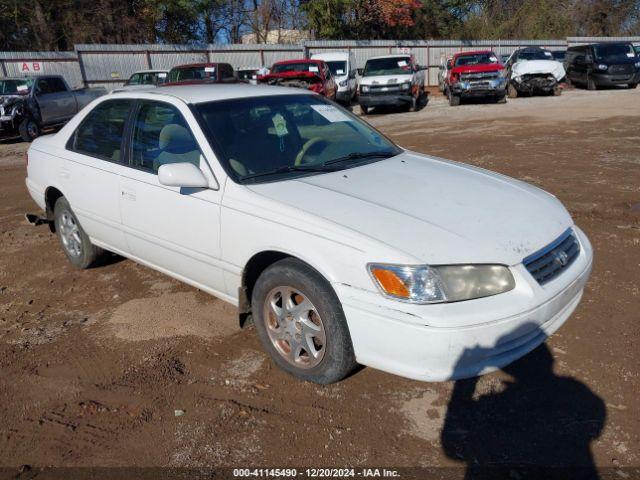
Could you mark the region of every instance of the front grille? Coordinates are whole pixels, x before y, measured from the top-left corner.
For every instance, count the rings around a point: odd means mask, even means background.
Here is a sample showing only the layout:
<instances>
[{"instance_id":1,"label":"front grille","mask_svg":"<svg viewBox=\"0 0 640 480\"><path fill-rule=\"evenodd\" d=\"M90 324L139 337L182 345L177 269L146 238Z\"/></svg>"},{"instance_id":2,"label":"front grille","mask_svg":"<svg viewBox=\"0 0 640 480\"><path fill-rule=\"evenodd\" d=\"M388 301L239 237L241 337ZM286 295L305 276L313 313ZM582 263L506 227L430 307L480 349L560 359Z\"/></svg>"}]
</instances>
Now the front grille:
<instances>
[{"instance_id":1,"label":"front grille","mask_svg":"<svg viewBox=\"0 0 640 480\"><path fill-rule=\"evenodd\" d=\"M578 256L580 251L580 245L577 240L572 229L569 229L557 239L549 245L527 257L523 261L524 266L540 285L542 285L554 279L573 263Z\"/></svg>"},{"instance_id":2,"label":"front grille","mask_svg":"<svg viewBox=\"0 0 640 480\"><path fill-rule=\"evenodd\" d=\"M389 85L374 85L370 86L370 94L382 94L395 93L401 90L401 86L398 84L393 84Z\"/></svg>"},{"instance_id":3,"label":"front grille","mask_svg":"<svg viewBox=\"0 0 640 480\"><path fill-rule=\"evenodd\" d=\"M623 64L621 65L611 65L609 68L609 73L612 74L630 74L634 73L634 65L632 64Z\"/></svg>"},{"instance_id":4,"label":"front grille","mask_svg":"<svg viewBox=\"0 0 640 480\"><path fill-rule=\"evenodd\" d=\"M493 80L499 78L499 73L495 72L481 72L477 73L471 73L461 74L460 81L467 82L487 81Z\"/></svg>"}]
</instances>

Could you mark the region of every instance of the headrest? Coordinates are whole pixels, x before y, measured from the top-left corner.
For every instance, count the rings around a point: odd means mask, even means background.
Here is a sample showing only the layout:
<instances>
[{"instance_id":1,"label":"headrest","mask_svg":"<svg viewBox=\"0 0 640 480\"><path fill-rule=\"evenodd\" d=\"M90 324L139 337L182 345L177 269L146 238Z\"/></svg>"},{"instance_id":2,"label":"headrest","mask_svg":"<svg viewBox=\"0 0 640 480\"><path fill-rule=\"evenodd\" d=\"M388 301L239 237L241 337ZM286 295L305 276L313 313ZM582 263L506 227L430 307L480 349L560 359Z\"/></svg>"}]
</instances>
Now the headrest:
<instances>
[{"instance_id":1,"label":"headrest","mask_svg":"<svg viewBox=\"0 0 640 480\"><path fill-rule=\"evenodd\" d=\"M180 150L192 150L195 148L194 141L189 131L183 126L176 124L168 124L162 128L159 137L159 148L162 150L169 150L173 151Z\"/></svg>"}]
</instances>

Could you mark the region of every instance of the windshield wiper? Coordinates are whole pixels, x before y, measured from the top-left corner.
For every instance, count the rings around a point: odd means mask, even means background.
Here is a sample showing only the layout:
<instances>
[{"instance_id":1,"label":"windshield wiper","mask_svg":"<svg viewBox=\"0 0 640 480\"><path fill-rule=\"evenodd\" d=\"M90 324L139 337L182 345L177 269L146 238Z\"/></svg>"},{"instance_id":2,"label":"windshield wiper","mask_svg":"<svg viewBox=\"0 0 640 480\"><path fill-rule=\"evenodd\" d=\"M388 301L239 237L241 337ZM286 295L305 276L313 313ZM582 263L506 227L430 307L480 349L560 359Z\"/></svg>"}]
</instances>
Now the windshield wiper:
<instances>
[{"instance_id":1,"label":"windshield wiper","mask_svg":"<svg viewBox=\"0 0 640 480\"><path fill-rule=\"evenodd\" d=\"M321 165L325 166L351 160L355 160L373 158L389 158L399 154L397 152L386 150L388 151L366 152L353 152L347 155L336 158L331 160L326 161Z\"/></svg>"},{"instance_id":2,"label":"windshield wiper","mask_svg":"<svg viewBox=\"0 0 640 480\"><path fill-rule=\"evenodd\" d=\"M263 172L259 172L245 175L238 178L243 181L249 179L277 174L293 172L327 172L334 171L334 168L327 168L324 164L319 166L301 165L295 166L288 165L284 166L271 170Z\"/></svg>"}]
</instances>

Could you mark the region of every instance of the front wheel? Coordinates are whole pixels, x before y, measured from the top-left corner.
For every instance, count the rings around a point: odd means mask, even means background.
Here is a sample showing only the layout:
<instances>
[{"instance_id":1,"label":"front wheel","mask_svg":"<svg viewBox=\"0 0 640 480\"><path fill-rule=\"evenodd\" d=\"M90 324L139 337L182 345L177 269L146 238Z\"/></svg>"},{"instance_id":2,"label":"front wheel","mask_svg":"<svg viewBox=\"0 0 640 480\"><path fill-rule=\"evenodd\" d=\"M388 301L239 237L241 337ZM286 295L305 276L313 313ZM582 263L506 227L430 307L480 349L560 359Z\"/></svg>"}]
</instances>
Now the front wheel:
<instances>
[{"instance_id":1,"label":"front wheel","mask_svg":"<svg viewBox=\"0 0 640 480\"><path fill-rule=\"evenodd\" d=\"M589 77L587 79L587 89L591 91L593 91L597 90L597 85L594 80L593 78Z\"/></svg>"},{"instance_id":2,"label":"front wheel","mask_svg":"<svg viewBox=\"0 0 640 480\"><path fill-rule=\"evenodd\" d=\"M278 366L287 372L301 379L321 384L329 384L345 378L357 365L346 320L339 300L329 283L316 271L297 259L288 258L277 262L265 270L258 279L252 293L252 313L257 332L263 346Z\"/></svg>"},{"instance_id":3,"label":"front wheel","mask_svg":"<svg viewBox=\"0 0 640 480\"><path fill-rule=\"evenodd\" d=\"M23 119L19 125L19 134L23 141L27 142L31 142L40 135L41 131L39 124L32 118L28 117Z\"/></svg>"},{"instance_id":4,"label":"front wheel","mask_svg":"<svg viewBox=\"0 0 640 480\"><path fill-rule=\"evenodd\" d=\"M459 106L461 102L461 98L460 95L456 95L451 92L449 94L449 102L450 106Z\"/></svg>"},{"instance_id":5,"label":"front wheel","mask_svg":"<svg viewBox=\"0 0 640 480\"><path fill-rule=\"evenodd\" d=\"M636 83L631 83L627 85L629 89L634 89L636 88L638 84Z\"/></svg>"},{"instance_id":6,"label":"front wheel","mask_svg":"<svg viewBox=\"0 0 640 480\"><path fill-rule=\"evenodd\" d=\"M369 112L369 107L362 105L360 105L360 108L362 115L367 115Z\"/></svg>"},{"instance_id":7,"label":"front wheel","mask_svg":"<svg viewBox=\"0 0 640 480\"><path fill-rule=\"evenodd\" d=\"M77 218L71 208L66 198L60 197L56 202L54 208L54 219L55 229L61 245L65 254L70 262L76 267L82 269L88 268L94 264L102 254L103 250L93 245L81 226Z\"/></svg>"}]
</instances>

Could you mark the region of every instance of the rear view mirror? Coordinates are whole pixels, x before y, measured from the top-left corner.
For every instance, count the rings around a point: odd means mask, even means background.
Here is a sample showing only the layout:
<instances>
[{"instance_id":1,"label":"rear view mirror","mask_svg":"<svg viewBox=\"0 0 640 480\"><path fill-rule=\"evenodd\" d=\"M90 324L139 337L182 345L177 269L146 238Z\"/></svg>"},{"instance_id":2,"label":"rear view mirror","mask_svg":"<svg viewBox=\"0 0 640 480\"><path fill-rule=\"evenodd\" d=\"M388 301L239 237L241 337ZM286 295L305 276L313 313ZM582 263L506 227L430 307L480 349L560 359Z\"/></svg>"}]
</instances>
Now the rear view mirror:
<instances>
[{"instance_id":1,"label":"rear view mirror","mask_svg":"<svg viewBox=\"0 0 640 480\"><path fill-rule=\"evenodd\" d=\"M158 171L158 179L161 184L167 186L191 188L208 188L210 184L200 169L191 163L173 163L161 165Z\"/></svg>"}]
</instances>

